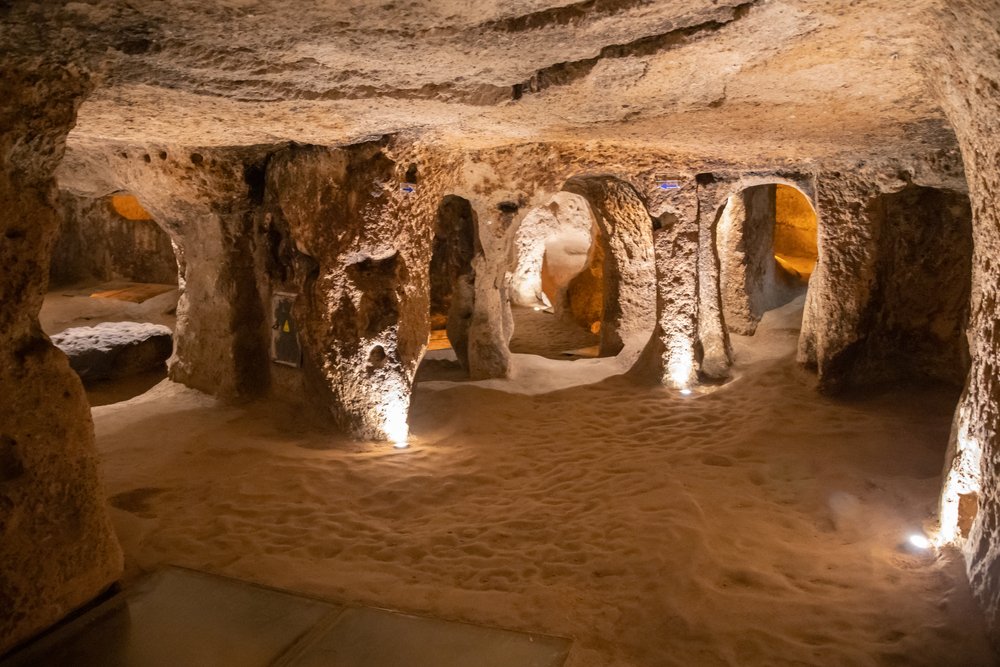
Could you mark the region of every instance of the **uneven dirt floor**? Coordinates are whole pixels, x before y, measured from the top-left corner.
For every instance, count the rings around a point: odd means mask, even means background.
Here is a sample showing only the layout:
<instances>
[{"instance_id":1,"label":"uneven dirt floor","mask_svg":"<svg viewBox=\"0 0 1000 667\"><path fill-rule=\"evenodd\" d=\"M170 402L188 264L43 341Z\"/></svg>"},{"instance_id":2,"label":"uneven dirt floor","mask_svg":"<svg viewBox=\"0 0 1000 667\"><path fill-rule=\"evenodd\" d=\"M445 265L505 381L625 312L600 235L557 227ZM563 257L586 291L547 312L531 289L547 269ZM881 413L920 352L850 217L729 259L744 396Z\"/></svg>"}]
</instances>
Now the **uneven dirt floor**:
<instances>
[{"instance_id":1,"label":"uneven dirt floor","mask_svg":"<svg viewBox=\"0 0 1000 667\"><path fill-rule=\"evenodd\" d=\"M918 553L901 546L932 515L956 392L932 388L896 390L840 403L817 395L793 360L798 310L770 313L753 339L736 338L739 378L722 388L688 397L606 376L613 359L560 362L516 356L525 370L508 381L420 384L412 408L413 442L408 450L329 437L294 410L270 403L224 408L199 393L165 382L132 401L93 409L114 522L127 556L128 578L168 562L333 599L573 638L570 667L760 665L995 665L956 553ZM533 378L577 365L593 383L538 394L528 386Z\"/></svg>"}]
</instances>

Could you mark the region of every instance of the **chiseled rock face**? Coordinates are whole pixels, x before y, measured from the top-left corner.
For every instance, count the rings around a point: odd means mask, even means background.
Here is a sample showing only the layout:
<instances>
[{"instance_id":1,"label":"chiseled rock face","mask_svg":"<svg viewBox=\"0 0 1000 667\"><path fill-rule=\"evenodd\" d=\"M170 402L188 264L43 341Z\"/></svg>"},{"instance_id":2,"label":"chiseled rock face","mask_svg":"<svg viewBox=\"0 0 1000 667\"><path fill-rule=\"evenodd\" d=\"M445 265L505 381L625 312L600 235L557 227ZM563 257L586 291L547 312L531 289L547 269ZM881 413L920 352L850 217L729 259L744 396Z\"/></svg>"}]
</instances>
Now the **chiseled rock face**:
<instances>
[{"instance_id":1,"label":"chiseled rock face","mask_svg":"<svg viewBox=\"0 0 1000 667\"><path fill-rule=\"evenodd\" d=\"M966 195L933 188L922 187L864 170L823 173L817 178L820 258L810 282L799 349L800 360L817 368L821 388L828 391L908 379L931 378L961 384L968 364L962 335L967 318L971 245L970 215Z\"/></svg>"},{"instance_id":2,"label":"chiseled rock face","mask_svg":"<svg viewBox=\"0 0 1000 667\"><path fill-rule=\"evenodd\" d=\"M114 280L118 279L137 282L176 284L178 279L178 266L170 238L154 220L140 217L129 219L117 212L111 205L112 197L92 198L79 197L67 192L61 192L59 199L61 214L60 230L51 261L50 280L53 285L67 284L85 279Z\"/></svg>"},{"instance_id":3,"label":"chiseled rock face","mask_svg":"<svg viewBox=\"0 0 1000 667\"><path fill-rule=\"evenodd\" d=\"M942 528L948 529L961 493L978 495L978 510L964 546L973 590L984 610L995 642L1000 646L1000 455L1000 319L997 315L1000 304L1000 179L1000 29L1000 3L995 0L970 0L942 4L939 15L940 29L936 34L934 56L927 63L943 104L959 138L968 179L973 218L972 294L969 333L971 369L954 425L942 505Z\"/></svg>"},{"instance_id":4,"label":"chiseled rock face","mask_svg":"<svg viewBox=\"0 0 1000 667\"><path fill-rule=\"evenodd\" d=\"M49 254L58 229L53 172L62 152L64 139L74 121L77 106L90 87L89 77L75 68L31 58L7 58L0 74L0 250L0 385L4 396L0 404L0 634L0 653L46 628L108 587L122 573L122 555L112 530L98 476L97 459L89 407L80 382L62 355L41 332L37 319L47 281Z\"/></svg>"},{"instance_id":5,"label":"chiseled rock face","mask_svg":"<svg viewBox=\"0 0 1000 667\"><path fill-rule=\"evenodd\" d=\"M430 242L437 207L431 208L432 194L415 197L399 188L407 166L399 166L377 142L341 149L314 147L290 147L272 155L267 168L263 221L275 251L266 273L274 279L271 289L299 294L296 307L305 359L303 370L308 385L314 389L341 428L362 438L397 439L405 437L411 385L417 362L426 345L428 331Z\"/></svg>"},{"instance_id":6,"label":"chiseled rock face","mask_svg":"<svg viewBox=\"0 0 1000 667\"><path fill-rule=\"evenodd\" d=\"M124 377L160 367L170 357L173 347L172 332L168 327L149 323L125 322L106 322L90 327L76 327L67 329L51 337L53 344L66 354L72 369L86 382Z\"/></svg>"}]
</instances>

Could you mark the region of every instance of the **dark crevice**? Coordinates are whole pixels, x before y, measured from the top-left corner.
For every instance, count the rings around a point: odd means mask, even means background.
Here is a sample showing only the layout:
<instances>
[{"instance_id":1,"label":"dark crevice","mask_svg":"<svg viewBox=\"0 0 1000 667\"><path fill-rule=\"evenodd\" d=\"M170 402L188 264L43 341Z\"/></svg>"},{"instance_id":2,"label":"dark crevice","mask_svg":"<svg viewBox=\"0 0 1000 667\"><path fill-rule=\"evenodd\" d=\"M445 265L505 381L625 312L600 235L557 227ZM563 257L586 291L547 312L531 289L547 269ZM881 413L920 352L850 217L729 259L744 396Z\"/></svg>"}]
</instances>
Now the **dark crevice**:
<instances>
[{"instance_id":1,"label":"dark crevice","mask_svg":"<svg viewBox=\"0 0 1000 667\"><path fill-rule=\"evenodd\" d=\"M641 57L682 46L707 33L715 32L729 24L746 16L751 8L761 0L751 0L733 8L731 17L727 20L713 20L691 26L641 38L625 44L610 45L603 48L596 57L558 63L539 70L529 79L512 87L512 99L517 100L529 93L535 93L556 86L565 85L586 76L601 60L610 58Z\"/></svg>"},{"instance_id":2,"label":"dark crevice","mask_svg":"<svg viewBox=\"0 0 1000 667\"><path fill-rule=\"evenodd\" d=\"M566 25L581 22L587 19L592 20L600 16L605 16L650 4L650 0L584 0L579 2L529 13L522 15L493 20L480 24L483 29L506 32L517 32L557 25Z\"/></svg>"}]
</instances>

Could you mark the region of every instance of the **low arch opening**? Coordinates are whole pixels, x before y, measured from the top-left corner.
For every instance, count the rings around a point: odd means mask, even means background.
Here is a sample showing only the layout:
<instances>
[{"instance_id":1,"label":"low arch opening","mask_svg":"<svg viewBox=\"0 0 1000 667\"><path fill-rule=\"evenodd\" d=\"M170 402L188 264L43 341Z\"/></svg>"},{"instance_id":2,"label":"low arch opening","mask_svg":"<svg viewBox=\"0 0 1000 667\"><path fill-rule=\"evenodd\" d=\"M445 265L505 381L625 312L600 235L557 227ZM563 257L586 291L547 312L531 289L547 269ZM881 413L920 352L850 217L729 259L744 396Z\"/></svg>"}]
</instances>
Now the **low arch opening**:
<instances>
[{"instance_id":1,"label":"low arch opening","mask_svg":"<svg viewBox=\"0 0 1000 667\"><path fill-rule=\"evenodd\" d=\"M802 309L810 280L819 259L818 238L818 217L810 200L796 187L779 183L753 185L729 196L717 214L716 245L720 268L719 282L723 319L730 334L753 335L765 313L789 305L785 325L797 328L801 325Z\"/></svg>"},{"instance_id":2,"label":"low arch opening","mask_svg":"<svg viewBox=\"0 0 1000 667\"><path fill-rule=\"evenodd\" d=\"M63 190L57 202L62 218L50 265L48 291L38 318L43 329L68 357L71 366L81 378L92 406L107 405L137 396L167 377L167 361L173 353L177 308L180 293L179 264L180 248L133 193L119 192L99 198L83 197Z\"/></svg>"}]
</instances>

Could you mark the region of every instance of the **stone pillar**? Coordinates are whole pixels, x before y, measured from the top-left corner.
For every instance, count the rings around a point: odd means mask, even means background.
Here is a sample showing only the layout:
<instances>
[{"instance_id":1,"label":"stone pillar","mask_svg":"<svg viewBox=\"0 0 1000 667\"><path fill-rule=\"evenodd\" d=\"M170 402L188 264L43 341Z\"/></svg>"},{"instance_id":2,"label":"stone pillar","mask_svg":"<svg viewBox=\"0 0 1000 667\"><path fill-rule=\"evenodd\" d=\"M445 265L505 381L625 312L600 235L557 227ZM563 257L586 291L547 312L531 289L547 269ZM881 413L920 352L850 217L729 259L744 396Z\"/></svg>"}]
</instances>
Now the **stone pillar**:
<instances>
[{"instance_id":1,"label":"stone pillar","mask_svg":"<svg viewBox=\"0 0 1000 667\"><path fill-rule=\"evenodd\" d=\"M467 329L468 370L471 379L506 378L510 371L510 359L509 342L513 332L513 323L509 300L510 283L506 274L509 254L510 230L515 228L520 206L505 201L471 199L472 207L477 211L480 247L472 261L475 279L472 301L473 311Z\"/></svg>"},{"instance_id":2,"label":"stone pillar","mask_svg":"<svg viewBox=\"0 0 1000 667\"><path fill-rule=\"evenodd\" d=\"M432 192L423 193L412 199L400 192L397 166L376 142L337 149L313 146L283 148L268 163L263 214L271 227L289 237L296 259L286 269L285 285L301 294L296 309L304 355L303 365L308 395L323 405L342 430L362 438L399 441L405 439L412 382L417 363L427 343L430 239L439 198Z\"/></svg>"},{"instance_id":3,"label":"stone pillar","mask_svg":"<svg viewBox=\"0 0 1000 667\"><path fill-rule=\"evenodd\" d=\"M816 369L821 389L833 390L841 386L852 363L853 347L863 336L862 314L870 302L876 279L877 255L877 230L866 203L877 194L877 188L868 180L860 176L839 172L821 173L817 179L817 209L822 222L819 226L817 239L820 260L811 278L804 311L798 354L799 362Z\"/></svg>"},{"instance_id":4,"label":"stone pillar","mask_svg":"<svg viewBox=\"0 0 1000 667\"><path fill-rule=\"evenodd\" d=\"M716 237L720 208L725 202L727 190L733 184L722 180L710 173L696 175L698 207L698 263L697 267L698 291L698 338L702 352L700 368L702 375L712 379L728 379L732 358L728 334L722 314L720 284L720 264L717 250L718 246Z\"/></svg>"},{"instance_id":5,"label":"stone pillar","mask_svg":"<svg viewBox=\"0 0 1000 667\"><path fill-rule=\"evenodd\" d=\"M604 176L573 177L566 183L565 190L582 196L588 201L600 231L600 239L605 255L605 276L603 316L600 340L600 355L613 356L625 351L626 356L633 359L639 355L647 343L656 323L656 272L653 247L653 222L642 198L632 185L615 178Z\"/></svg>"},{"instance_id":6,"label":"stone pillar","mask_svg":"<svg viewBox=\"0 0 1000 667\"><path fill-rule=\"evenodd\" d=\"M37 633L99 594L120 576L124 563L107 512L101 485L89 407L81 384L62 353L52 346L36 320L47 286L50 253L59 227L53 173L63 153L65 137L74 123L78 105L89 91L89 79L75 67L56 65L39 59L6 57L0 80L0 247L0 386L3 396L0 402L0 619L0 654Z\"/></svg>"},{"instance_id":7,"label":"stone pillar","mask_svg":"<svg viewBox=\"0 0 1000 667\"><path fill-rule=\"evenodd\" d=\"M656 192L650 197L652 212L659 222L653 236L656 271L656 327L640 358L630 372L633 376L650 380L676 388L686 388L696 382L699 363L696 347L698 332L698 206L696 185L692 179L667 199Z\"/></svg>"}]
</instances>

